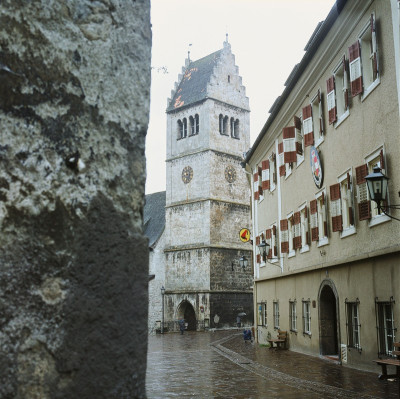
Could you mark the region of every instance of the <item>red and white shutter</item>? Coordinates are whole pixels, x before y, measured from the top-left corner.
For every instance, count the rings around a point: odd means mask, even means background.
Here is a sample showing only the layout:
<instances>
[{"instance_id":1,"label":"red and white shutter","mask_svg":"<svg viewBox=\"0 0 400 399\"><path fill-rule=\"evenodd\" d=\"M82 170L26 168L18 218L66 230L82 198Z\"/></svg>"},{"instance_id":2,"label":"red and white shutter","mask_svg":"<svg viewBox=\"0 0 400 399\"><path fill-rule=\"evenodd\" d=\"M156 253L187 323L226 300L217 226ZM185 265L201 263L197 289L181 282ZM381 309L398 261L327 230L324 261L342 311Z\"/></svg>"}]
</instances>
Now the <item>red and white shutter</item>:
<instances>
[{"instance_id":1,"label":"red and white shutter","mask_svg":"<svg viewBox=\"0 0 400 399\"><path fill-rule=\"evenodd\" d=\"M283 138L284 158L284 163L292 163L297 161L296 140L295 128L296 127L292 126L291 127L287 127L283 128Z\"/></svg>"},{"instance_id":2,"label":"red and white shutter","mask_svg":"<svg viewBox=\"0 0 400 399\"><path fill-rule=\"evenodd\" d=\"M288 224L288 220L286 219L282 219L284 220L280 220L280 234L281 252L284 253L288 253L289 251L289 243Z\"/></svg>"},{"instance_id":3,"label":"red and white shutter","mask_svg":"<svg viewBox=\"0 0 400 399\"><path fill-rule=\"evenodd\" d=\"M260 264L261 262L261 255L259 252L256 256L256 260L257 264ZM258 249L258 245L260 244L260 236L256 236L256 245Z\"/></svg>"},{"instance_id":4,"label":"red and white shutter","mask_svg":"<svg viewBox=\"0 0 400 399\"><path fill-rule=\"evenodd\" d=\"M371 218L371 203L368 197L367 183L365 178L368 174L368 168L367 164L365 164L355 168L356 172L357 196L359 220L366 220Z\"/></svg>"},{"instance_id":5,"label":"red and white shutter","mask_svg":"<svg viewBox=\"0 0 400 399\"><path fill-rule=\"evenodd\" d=\"M334 123L337 119L336 97L335 94L335 78L333 74L326 82L327 86L327 103L329 118L329 124L330 124Z\"/></svg>"},{"instance_id":6,"label":"red and white shutter","mask_svg":"<svg viewBox=\"0 0 400 399\"><path fill-rule=\"evenodd\" d=\"M270 164L269 160L266 160L262 161L262 189L265 190L269 190L270 188Z\"/></svg>"},{"instance_id":7,"label":"red and white shutter","mask_svg":"<svg viewBox=\"0 0 400 399\"><path fill-rule=\"evenodd\" d=\"M343 62L342 60L343 66L343 85L344 95L345 109L346 111L349 107L349 99L348 80L348 71L347 64L345 56L343 56Z\"/></svg>"},{"instance_id":8,"label":"red and white shutter","mask_svg":"<svg viewBox=\"0 0 400 399\"><path fill-rule=\"evenodd\" d=\"M300 118L295 115L294 118L294 123L296 138L296 151L298 155L303 155L303 139L301 129L302 131L302 124Z\"/></svg>"},{"instance_id":9,"label":"red and white shutter","mask_svg":"<svg viewBox=\"0 0 400 399\"><path fill-rule=\"evenodd\" d=\"M254 199L255 201L259 200L259 184L258 180L259 176L258 172L253 174L253 183Z\"/></svg>"},{"instance_id":10,"label":"red and white shutter","mask_svg":"<svg viewBox=\"0 0 400 399\"><path fill-rule=\"evenodd\" d=\"M349 223L350 225L354 225L354 221L353 202L353 197L352 192L353 194L351 178L350 173L347 173L347 198L349 217Z\"/></svg>"},{"instance_id":11,"label":"red and white shutter","mask_svg":"<svg viewBox=\"0 0 400 399\"><path fill-rule=\"evenodd\" d=\"M342 231L343 229L343 225L341 205L341 188L340 183L338 183L330 186L330 208L331 212L332 230L333 232Z\"/></svg>"},{"instance_id":12,"label":"red and white shutter","mask_svg":"<svg viewBox=\"0 0 400 399\"><path fill-rule=\"evenodd\" d=\"M363 93L363 85L361 67L361 50L359 41L357 40L353 45L349 47L349 60L350 78L351 90L352 98L359 94Z\"/></svg>"},{"instance_id":13,"label":"red and white shutter","mask_svg":"<svg viewBox=\"0 0 400 399\"><path fill-rule=\"evenodd\" d=\"M327 215L327 209L326 200L324 192L322 192L321 195L321 204L324 209L324 215L325 217L323 223L324 233L324 237L327 237L328 235L327 222L327 218L326 213Z\"/></svg>"},{"instance_id":14,"label":"red and white shutter","mask_svg":"<svg viewBox=\"0 0 400 399\"><path fill-rule=\"evenodd\" d=\"M272 258L272 231L271 229L267 229L265 233L266 241L266 242L269 246L269 249L267 254L267 258L270 259Z\"/></svg>"},{"instance_id":15,"label":"red and white shutter","mask_svg":"<svg viewBox=\"0 0 400 399\"><path fill-rule=\"evenodd\" d=\"M311 104L302 109L303 119L304 144L305 146L306 147L314 144L313 126L312 115L312 108Z\"/></svg>"},{"instance_id":16,"label":"red and white shutter","mask_svg":"<svg viewBox=\"0 0 400 399\"><path fill-rule=\"evenodd\" d=\"M278 143L278 151L279 169L279 176L285 176L286 172L286 169L284 161L284 148L283 141L282 143Z\"/></svg>"},{"instance_id":17,"label":"red and white shutter","mask_svg":"<svg viewBox=\"0 0 400 399\"><path fill-rule=\"evenodd\" d=\"M294 236L293 243L294 249L302 248L300 247L302 246L301 239L301 217L300 212L295 212L293 216L294 224Z\"/></svg>"},{"instance_id":18,"label":"red and white shutter","mask_svg":"<svg viewBox=\"0 0 400 399\"><path fill-rule=\"evenodd\" d=\"M372 55L373 75L373 80L375 81L378 75L377 55L376 46L376 27L374 17L372 13L371 15L370 23L371 27L371 31Z\"/></svg>"},{"instance_id":19,"label":"red and white shutter","mask_svg":"<svg viewBox=\"0 0 400 399\"><path fill-rule=\"evenodd\" d=\"M318 241L319 239L318 222L317 199L310 201L310 216L311 236L311 240L314 241Z\"/></svg>"}]
</instances>

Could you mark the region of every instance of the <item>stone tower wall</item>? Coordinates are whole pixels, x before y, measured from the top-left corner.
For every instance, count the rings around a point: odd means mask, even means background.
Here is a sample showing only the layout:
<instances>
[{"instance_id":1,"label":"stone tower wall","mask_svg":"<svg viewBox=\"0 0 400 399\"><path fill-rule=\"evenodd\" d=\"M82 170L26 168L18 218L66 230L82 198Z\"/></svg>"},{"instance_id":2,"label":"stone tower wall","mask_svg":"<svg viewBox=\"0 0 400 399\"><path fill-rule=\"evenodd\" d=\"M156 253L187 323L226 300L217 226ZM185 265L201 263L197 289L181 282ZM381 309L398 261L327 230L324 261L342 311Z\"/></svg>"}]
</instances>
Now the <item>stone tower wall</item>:
<instances>
[{"instance_id":1,"label":"stone tower wall","mask_svg":"<svg viewBox=\"0 0 400 399\"><path fill-rule=\"evenodd\" d=\"M147 314L148 251L146 239L142 235L142 211L144 202L145 160L144 151L149 109L151 43L150 2L146 0L130 2L76 0L32 1L3 0L0 5L1 44L0 69L0 397L5 399L96 398L119 398L145 397Z\"/></svg>"}]
</instances>

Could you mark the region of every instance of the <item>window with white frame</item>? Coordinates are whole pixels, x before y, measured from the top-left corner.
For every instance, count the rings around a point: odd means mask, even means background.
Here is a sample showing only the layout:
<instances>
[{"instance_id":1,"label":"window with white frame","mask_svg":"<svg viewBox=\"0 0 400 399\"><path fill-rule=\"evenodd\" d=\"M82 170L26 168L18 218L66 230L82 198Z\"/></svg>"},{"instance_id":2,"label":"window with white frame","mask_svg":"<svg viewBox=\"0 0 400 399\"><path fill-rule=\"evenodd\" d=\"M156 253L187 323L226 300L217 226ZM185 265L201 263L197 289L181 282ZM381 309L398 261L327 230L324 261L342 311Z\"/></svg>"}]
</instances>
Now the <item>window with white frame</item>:
<instances>
[{"instance_id":1,"label":"window with white frame","mask_svg":"<svg viewBox=\"0 0 400 399\"><path fill-rule=\"evenodd\" d=\"M277 301L273 301L273 313L274 325L274 329L279 329L279 302Z\"/></svg>"},{"instance_id":2,"label":"window with white frame","mask_svg":"<svg viewBox=\"0 0 400 399\"><path fill-rule=\"evenodd\" d=\"M365 159L366 163L357 167L356 168L357 199L358 207L359 220L370 220L369 224L371 227L382 222L390 220L390 218L384 214L383 209L379 211L375 203L372 205L370 200L365 177L369 174L373 172L373 168L377 166L381 169L383 174L386 174L385 169L385 155L383 147L381 147L370 155ZM387 202L388 200L388 194L387 196Z\"/></svg>"},{"instance_id":3,"label":"window with white frame","mask_svg":"<svg viewBox=\"0 0 400 399\"><path fill-rule=\"evenodd\" d=\"M310 201L310 211L311 237L312 241L317 241L319 246L328 244L327 214L326 197L325 189L317 194L315 200Z\"/></svg>"},{"instance_id":4,"label":"window with white frame","mask_svg":"<svg viewBox=\"0 0 400 399\"><path fill-rule=\"evenodd\" d=\"M294 301L289 301L289 318L290 330L296 332L297 332L297 315L296 304L296 300L292 300Z\"/></svg>"},{"instance_id":5,"label":"window with white frame","mask_svg":"<svg viewBox=\"0 0 400 399\"><path fill-rule=\"evenodd\" d=\"M348 341L347 343L348 347L355 348L359 350L361 349L360 338L360 328L361 326L359 316L359 300L352 302L346 299L345 303L346 307L346 317L347 335Z\"/></svg>"},{"instance_id":6,"label":"window with white frame","mask_svg":"<svg viewBox=\"0 0 400 399\"><path fill-rule=\"evenodd\" d=\"M329 124L335 123L336 128L349 114L349 103L348 82L347 63L344 55L341 61L334 70L334 74L327 80L327 98L328 116Z\"/></svg>"},{"instance_id":7,"label":"window with white frame","mask_svg":"<svg viewBox=\"0 0 400 399\"><path fill-rule=\"evenodd\" d=\"M301 241L301 247L300 251L301 253L305 252L309 250L309 231L308 212L307 205L305 204L299 208L300 216Z\"/></svg>"},{"instance_id":8,"label":"window with white frame","mask_svg":"<svg viewBox=\"0 0 400 399\"><path fill-rule=\"evenodd\" d=\"M376 87L380 80L379 75L377 46L376 33L376 23L374 14L372 14L370 18L365 24L357 41L349 47L349 63L350 75L351 93L353 97L359 94L363 94L363 99Z\"/></svg>"},{"instance_id":9,"label":"window with white frame","mask_svg":"<svg viewBox=\"0 0 400 399\"><path fill-rule=\"evenodd\" d=\"M392 296L389 301L379 301L377 297L375 304L376 306L376 314L378 337L378 349L380 355L391 355L393 349L393 344L396 340L395 335L396 330L394 322L393 309L394 301Z\"/></svg>"},{"instance_id":10,"label":"window with white frame","mask_svg":"<svg viewBox=\"0 0 400 399\"><path fill-rule=\"evenodd\" d=\"M342 230L339 230L342 238L346 237L356 232L354 214L353 190L352 179L352 173L351 169L342 174L338 179L338 182L340 190L340 206L341 216ZM331 216L333 214L331 204ZM331 200L332 202L332 195ZM333 227L333 220L332 225Z\"/></svg>"},{"instance_id":11,"label":"window with white frame","mask_svg":"<svg viewBox=\"0 0 400 399\"><path fill-rule=\"evenodd\" d=\"M258 303L258 325L261 326L267 326L267 303L265 302L260 302L262 303Z\"/></svg>"},{"instance_id":12,"label":"window with white frame","mask_svg":"<svg viewBox=\"0 0 400 399\"><path fill-rule=\"evenodd\" d=\"M302 301L303 313L303 334L306 334L311 335L311 303L309 299L308 300L304 300Z\"/></svg>"}]
</instances>

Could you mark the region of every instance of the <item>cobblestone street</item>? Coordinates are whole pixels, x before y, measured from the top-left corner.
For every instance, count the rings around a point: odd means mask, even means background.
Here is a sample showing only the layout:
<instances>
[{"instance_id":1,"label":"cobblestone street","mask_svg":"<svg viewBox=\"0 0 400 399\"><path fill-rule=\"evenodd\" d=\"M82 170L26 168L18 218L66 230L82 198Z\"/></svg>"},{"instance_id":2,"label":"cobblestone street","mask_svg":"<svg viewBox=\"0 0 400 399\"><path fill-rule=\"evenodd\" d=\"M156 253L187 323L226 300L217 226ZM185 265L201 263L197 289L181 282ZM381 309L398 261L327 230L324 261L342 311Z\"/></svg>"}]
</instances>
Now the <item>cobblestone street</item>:
<instances>
[{"instance_id":1,"label":"cobblestone street","mask_svg":"<svg viewBox=\"0 0 400 399\"><path fill-rule=\"evenodd\" d=\"M334 364L321 359L283 350L270 350L257 344L245 343L240 332L235 330L211 332L187 332L183 335L171 334L149 336L148 359L146 386L148 399L169 398L284 398L347 398L352 399L373 398L398 399L398 382L379 381L377 377L380 371L378 367L376 373L363 372Z\"/></svg>"}]
</instances>

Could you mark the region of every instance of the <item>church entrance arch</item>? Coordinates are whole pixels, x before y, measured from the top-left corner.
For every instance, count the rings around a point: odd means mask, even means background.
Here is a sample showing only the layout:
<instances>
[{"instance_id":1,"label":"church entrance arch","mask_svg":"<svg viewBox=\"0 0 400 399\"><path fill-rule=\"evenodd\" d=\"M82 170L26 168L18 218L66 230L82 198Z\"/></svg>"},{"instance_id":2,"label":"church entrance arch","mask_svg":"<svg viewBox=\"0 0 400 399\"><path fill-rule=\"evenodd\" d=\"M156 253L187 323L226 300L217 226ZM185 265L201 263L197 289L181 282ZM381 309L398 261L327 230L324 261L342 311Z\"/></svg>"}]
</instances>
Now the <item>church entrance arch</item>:
<instances>
[{"instance_id":1,"label":"church entrance arch","mask_svg":"<svg viewBox=\"0 0 400 399\"><path fill-rule=\"evenodd\" d=\"M319 324L320 346L320 353L324 356L328 356L339 357L339 341L338 337L340 337L339 314L339 302L336 288L332 280L326 279L321 284L319 292Z\"/></svg>"},{"instance_id":2,"label":"church entrance arch","mask_svg":"<svg viewBox=\"0 0 400 399\"><path fill-rule=\"evenodd\" d=\"M182 301L178 307L177 312L178 320L182 319L183 318L187 324L187 330L192 331L196 331L197 324L196 319L196 315L193 307L189 301L185 300L183 301Z\"/></svg>"}]
</instances>

